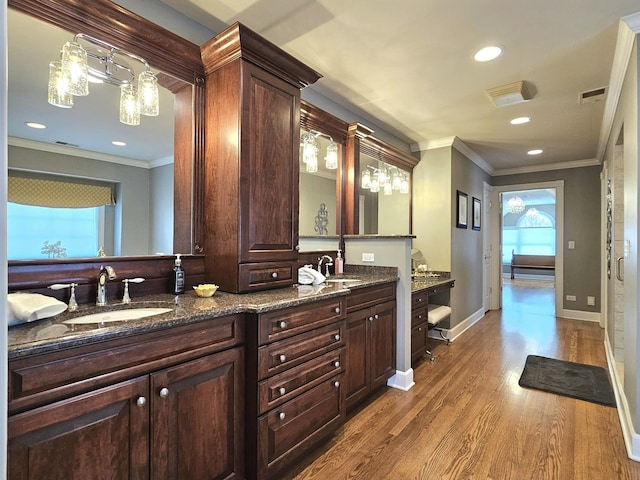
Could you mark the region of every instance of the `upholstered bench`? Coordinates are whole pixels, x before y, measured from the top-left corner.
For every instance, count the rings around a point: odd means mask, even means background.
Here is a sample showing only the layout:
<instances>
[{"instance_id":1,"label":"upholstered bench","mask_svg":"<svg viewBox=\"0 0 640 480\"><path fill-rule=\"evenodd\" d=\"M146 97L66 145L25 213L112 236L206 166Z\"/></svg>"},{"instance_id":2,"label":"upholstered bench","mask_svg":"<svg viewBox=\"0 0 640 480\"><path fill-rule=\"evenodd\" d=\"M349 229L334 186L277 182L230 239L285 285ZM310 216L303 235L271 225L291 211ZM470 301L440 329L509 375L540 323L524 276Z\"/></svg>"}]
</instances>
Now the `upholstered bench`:
<instances>
[{"instance_id":1,"label":"upholstered bench","mask_svg":"<svg viewBox=\"0 0 640 480\"><path fill-rule=\"evenodd\" d=\"M555 255L539 255L517 254L512 249L511 272L511 279L515 279L515 268L524 269L532 269L555 270Z\"/></svg>"},{"instance_id":2,"label":"upholstered bench","mask_svg":"<svg viewBox=\"0 0 640 480\"><path fill-rule=\"evenodd\" d=\"M427 322L429 331L434 330L438 331L442 339L446 341L447 345L451 342L445 336L442 331L438 326L442 321L450 317L452 311L451 307L445 305L429 304L428 305ZM430 350L426 350L426 354L429 355L430 360L434 362L435 358Z\"/></svg>"}]
</instances>

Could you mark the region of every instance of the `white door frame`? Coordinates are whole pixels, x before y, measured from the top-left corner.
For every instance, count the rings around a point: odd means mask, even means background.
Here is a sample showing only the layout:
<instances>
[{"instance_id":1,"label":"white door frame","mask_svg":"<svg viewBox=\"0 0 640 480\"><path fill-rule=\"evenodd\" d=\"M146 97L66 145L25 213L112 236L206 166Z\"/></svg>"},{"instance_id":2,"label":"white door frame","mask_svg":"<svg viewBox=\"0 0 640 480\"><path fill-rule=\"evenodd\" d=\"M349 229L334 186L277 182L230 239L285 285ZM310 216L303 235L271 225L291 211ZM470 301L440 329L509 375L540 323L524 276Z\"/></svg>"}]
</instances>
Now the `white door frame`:
<instances>
[{"instance_id":1,"label":"white door frame","mask_svg":"<svg viewBox=\"0 0 640 480\"><path fill-rule=\"evenodd\" d=\"M491 207L492 225L491 237L494 245L500 245L500 254L493 256L491 270L498 273L491 276L491 286L492 292L491 301L492 309L496 305L501 306L501 294L500 289L502 273L501 263L502 257L500 238L501 218L501 210L499 206L499 195L504 192L537 189L556 188L556 247L555 270L555 316L565 316L563 304L563 266L564 226L564 180L543 182L497 186L493 186L492 197L492 204L495 208Z\"/></svg>"},{"instance_id":2,"label":"white door frame","mask_svg":"<svg viewBox=\"0 0 640 480\"><path fill-rule=\"evenodd\" d=\"M482 237L483 265L483 285L482 289L483 293L483 313L487 311L491 308L491 260L493 251L490 239L491 225L491 217L490 213L491 203L491 186L487 183L483 181L483 200L481 218Z\"/></svg>"}]
</instances>

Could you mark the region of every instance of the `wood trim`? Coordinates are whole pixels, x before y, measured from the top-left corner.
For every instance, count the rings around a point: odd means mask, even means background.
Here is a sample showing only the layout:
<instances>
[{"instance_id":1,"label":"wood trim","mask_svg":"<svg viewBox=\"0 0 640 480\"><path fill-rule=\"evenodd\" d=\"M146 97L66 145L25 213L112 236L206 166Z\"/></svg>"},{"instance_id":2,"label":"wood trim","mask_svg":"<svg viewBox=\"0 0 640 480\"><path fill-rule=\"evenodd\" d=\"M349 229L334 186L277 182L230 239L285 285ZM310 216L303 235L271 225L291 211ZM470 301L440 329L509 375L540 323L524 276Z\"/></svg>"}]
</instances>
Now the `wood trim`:
<instances>
[{"instance_id":1,"label":"wood trim","mask_svg":"<svg viewBox=\"0 0 640 480\"><path fill-rule=\"evenodd\" d=\"M300 116L300 122L301 128L308 130L314 130L330 136L334 142L345 145L349 126L348 123L309 103L301 99Z\"/></svg>"}]
</instances>

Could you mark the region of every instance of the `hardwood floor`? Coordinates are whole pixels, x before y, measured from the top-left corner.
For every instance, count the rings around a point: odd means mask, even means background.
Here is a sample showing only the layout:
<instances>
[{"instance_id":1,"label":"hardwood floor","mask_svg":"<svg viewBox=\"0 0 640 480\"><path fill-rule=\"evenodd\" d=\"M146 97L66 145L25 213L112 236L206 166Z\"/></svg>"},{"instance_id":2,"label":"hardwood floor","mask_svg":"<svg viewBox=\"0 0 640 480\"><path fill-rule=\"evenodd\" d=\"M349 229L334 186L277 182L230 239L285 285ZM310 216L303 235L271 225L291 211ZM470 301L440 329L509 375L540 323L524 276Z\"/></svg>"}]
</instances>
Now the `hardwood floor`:
<instances>
[{"instance_id":1,"label":"hardwood floor","mask_svg":"<svg viewBox=\"0 0 640 480\"><path fill-rule=\"evenodd\" d=\"M415 387L407 392L387 389L352 415L334 438L303 461L286 479L356 480L470 479L515 480L534 479L587 480L640 479L640 464L627 459L616 409L521 387L517 384L528 354L535 354L606 367L602 329L595 323L555 318L553 314L553 293L541 288L507 288L503 311L492 311L449 346L439 342L434 349L436 362L423 361L414 369Z\"/></svg>"}]
</instances>

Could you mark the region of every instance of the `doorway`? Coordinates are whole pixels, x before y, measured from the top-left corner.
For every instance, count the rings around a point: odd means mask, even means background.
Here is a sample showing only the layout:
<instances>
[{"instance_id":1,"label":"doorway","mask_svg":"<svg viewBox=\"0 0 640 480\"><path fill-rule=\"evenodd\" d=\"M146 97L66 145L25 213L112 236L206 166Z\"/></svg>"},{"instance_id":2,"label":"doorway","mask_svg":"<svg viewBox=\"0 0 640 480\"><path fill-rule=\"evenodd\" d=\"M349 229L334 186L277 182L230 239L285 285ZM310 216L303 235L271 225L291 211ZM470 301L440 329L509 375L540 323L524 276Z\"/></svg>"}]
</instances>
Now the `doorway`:
<instances>
[{"instance_id":1,"label":"doorway","mask_svg":"<svg viewBox=\"0 0 640 480\"><path fill-rule=\"evenodd\" d=\"M564 183L560 181L498 186L493 189L493 203L499 207L492 210L492 216L495 221L492 235L493 243L499 245L499 254L492 260L493 266L492 271L498 272L491 279L493 295L491 300L492 306L502 307L504 286L507 281L512 288L511 273L511 262L512 254L555 255L555 270L531 269L514 269L515 285L521 283L528 288L547 288L552 292L551 303L556 316L562 316L563 310L563 237Z\"/></svg>"}]
</instances>

